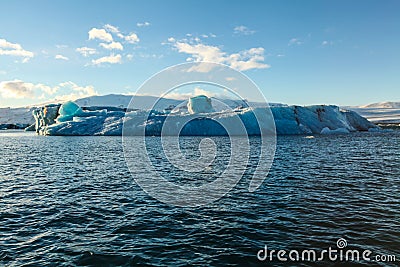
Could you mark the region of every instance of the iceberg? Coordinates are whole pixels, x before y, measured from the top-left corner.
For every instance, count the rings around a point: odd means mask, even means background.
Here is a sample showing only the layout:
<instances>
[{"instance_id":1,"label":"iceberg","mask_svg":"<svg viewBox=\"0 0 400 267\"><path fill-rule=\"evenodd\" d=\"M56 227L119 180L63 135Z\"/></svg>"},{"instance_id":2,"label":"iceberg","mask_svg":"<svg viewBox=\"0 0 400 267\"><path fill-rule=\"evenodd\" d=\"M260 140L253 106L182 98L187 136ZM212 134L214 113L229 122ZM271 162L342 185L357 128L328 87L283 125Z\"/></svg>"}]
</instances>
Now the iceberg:
<instances>
[{"instance_id":1,"label":"iceberg","mask_svg":"<svg viewBox=\"0 0 400 267\"><path fill-rule=\"evenodd\" d=\"M40 135L47 135L46 132L46 128L56 123L56 119L61 105L59 104L52 104L42 107L38 108L32 111L33 116L35 120L35 131Z\"/></svg>"},{"instance_id":2,"label":"iceberg","mask_svg":"<svg viewBox=\"0 0 400 267\"><path fill-rule=\"evenodd\" d=\"M321 134L327 134L325 135L332 134L346 134L350 133L348 129L344 128L338 128L334 130L329 129L331 128L326 127L322 129Z\"/></svg>"},{"instance_id":3,"label":"iceberg","mask_svg":"<svg viewBox=\"0 0 400 267\"><path fill-rule=\"evenodd\" d=\"M82 108L74 102L67 102L61 105L48 105L37 109L33 111L36 132L40 135L122 135L124 125L129 128L129 135L139 135L143 134L155 136L166 135L207 136L223 136L228 135L227 130L221 125L231 125L235 120L240 119L248 135L258 135L266 133L274 134L275 129L277 135L341 134L359 131L374 131L380 128L353 111L343 110L337 106L329 105L297 106L278 105L269 107L243 107L235 109L220 111L214 111L210 99L204 96L189 99L186 112L176 112L152 110L132 110L113 108L103 108L99 110L93 110L93 108ZM242 134L239 130L232 130L230 134ZM261 117L265 117L263 121L257 121Z\"/></svg>"},{"instance_id":4,"label":"iceberg","mask_svg":"<svg viewBox=\"0 0 400 267\"><path fill-rule=\"evenodd\" d=\"M206 96L202 95L200 95L198 96L192 97L189 99L187 107L190 114L205 113L209 113L213 111L213 108L211 103L211 99Z\"/></svg>"}]
</instances>

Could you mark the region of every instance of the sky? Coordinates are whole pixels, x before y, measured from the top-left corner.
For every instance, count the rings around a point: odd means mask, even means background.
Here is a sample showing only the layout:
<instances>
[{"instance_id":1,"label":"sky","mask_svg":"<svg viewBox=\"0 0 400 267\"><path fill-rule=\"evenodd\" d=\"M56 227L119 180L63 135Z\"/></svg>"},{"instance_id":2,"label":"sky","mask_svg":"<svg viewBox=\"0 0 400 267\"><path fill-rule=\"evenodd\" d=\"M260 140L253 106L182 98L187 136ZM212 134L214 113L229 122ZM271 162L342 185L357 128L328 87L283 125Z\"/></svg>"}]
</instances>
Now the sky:
<instances>
[{"instance_id":1,"label":"sky","mask_svg":"<svg viewBox=\"0 0 400 267\"><path fill-rule=\"evenodd\" d=\"M357 105L387 101L400 101L400 1L375 0L331 1L326 0L228 1L176 1L172 0L162 1L19 1L0 1L0 103L0 107L16 107L49 102L59 99L65 100L94 95L134 93L151 76L167 67L186 62L208 61L225 64L245 74L256 83L268 101L299 105L320 104ZM250 95L248 99L258 101Z\"/></svg>"}]
</instances>

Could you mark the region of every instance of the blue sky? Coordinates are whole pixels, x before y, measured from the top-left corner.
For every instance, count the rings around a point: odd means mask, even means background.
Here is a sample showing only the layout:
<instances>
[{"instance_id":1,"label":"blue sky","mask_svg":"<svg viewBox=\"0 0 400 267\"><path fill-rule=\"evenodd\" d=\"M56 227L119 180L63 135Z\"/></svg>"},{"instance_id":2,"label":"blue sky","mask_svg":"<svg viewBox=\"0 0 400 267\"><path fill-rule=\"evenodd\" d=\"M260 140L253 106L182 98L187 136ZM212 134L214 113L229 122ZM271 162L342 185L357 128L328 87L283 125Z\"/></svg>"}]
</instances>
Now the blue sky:
<instances>
[{"instance_id":1,"label":"blue sky","mask_svg":"<svg viewBox=\"0 0 400 267\"><path fill-rule=\"evenodd\" d=\"M205 59L229 65L244 72L258 85L269 101L303 105L320 104L357 105L385 101L400 101L400 1L394 1L171 1L0 1L0 34L0 107L26 105L45 102L55 99L67 99L94 94L123 93L135 92L146 79L166 67L180 63Z\"/></svg>"}]
</instances>

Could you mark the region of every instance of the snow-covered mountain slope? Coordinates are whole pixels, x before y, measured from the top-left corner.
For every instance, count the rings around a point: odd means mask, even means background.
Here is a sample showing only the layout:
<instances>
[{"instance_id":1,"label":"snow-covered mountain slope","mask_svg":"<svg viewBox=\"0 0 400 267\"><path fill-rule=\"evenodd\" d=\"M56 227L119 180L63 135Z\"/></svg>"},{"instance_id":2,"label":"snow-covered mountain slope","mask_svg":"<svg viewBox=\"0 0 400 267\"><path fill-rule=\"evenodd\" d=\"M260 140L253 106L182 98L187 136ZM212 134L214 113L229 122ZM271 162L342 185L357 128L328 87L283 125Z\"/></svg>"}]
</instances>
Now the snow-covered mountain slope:
<instances>
[{"instance_id":1,"label":"snow-covered mountain slope","mask_svg":"<svg viewBox=\"0 0 400 267\"><path fill-rule=\"evenodd\" d=\"M26 125L30 124L29 125L34 123L34 119L32 115L32 108L0 108L0 124Z\"/></svg>"},{"instance_id":2,"label":"snow-covered mountain slope","mask_svg":"<svg viewBox=\"0 0 400 267\"><path fill-rule=\"evenodd\" d=\"M358 106L353 106L343 107L343 108L354 111L358 113L362 116L375 123L400 123L400 102L381 102L379 103L374 103L366 105Z\"/></svg>"},{"instance_id":3,"label":"snow-covered mountain slope","mask_svg":"<svg viewBox=\"0 0 400 267\"><path fill-rule=\"evenodd\" d=\"M400 102L380 102L378 103L373 103L361 106L358 107L362 108L387 108L396 109L400 109Z\"/></svg>"}]
</instances>

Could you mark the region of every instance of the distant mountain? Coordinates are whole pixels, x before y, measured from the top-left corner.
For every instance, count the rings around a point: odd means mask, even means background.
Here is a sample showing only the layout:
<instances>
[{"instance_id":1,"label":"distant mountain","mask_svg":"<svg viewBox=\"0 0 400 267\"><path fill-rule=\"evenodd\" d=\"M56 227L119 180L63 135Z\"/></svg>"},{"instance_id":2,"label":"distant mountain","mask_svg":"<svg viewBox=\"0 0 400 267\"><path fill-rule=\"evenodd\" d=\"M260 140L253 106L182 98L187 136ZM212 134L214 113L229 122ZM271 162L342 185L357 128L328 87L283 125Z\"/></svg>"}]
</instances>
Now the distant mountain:
<instances>
[{"instance_id":1,"label":"distant mountain","mask_svg":"<svg viewBox=\"0 0 400 267\"><path fill-rule=\"evenodd\" d=\"M359 108L391 108L400 109L400 102L381 102L377 103L372 103L367 105L359 106Z\"/></svg>"},{"instance_id":2,"label":"distant mountain","mask_svg":"<svg viewBox=\"0 0 400 267\"><path fill-rule=\"evenodd\" d=\"M377 123L400 123L400 102L381 102L379 103L374 103L366 105L356 106L342 107L345 109L352 110L358 113L366 118L371 121Z\"/></svg>"},{"instance_id":3,"label":"distant mountain","mask_svg":"<svg viewBox=\"0 0 400 267\"><path fill-rule=\"evenodd\" d=\"M0 125L5 124L15 124L13 125L20 124L25 125L34 123L34 119L32 115L32 108L0 108Z\"/></svg>"}]
</instances>

